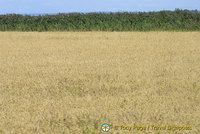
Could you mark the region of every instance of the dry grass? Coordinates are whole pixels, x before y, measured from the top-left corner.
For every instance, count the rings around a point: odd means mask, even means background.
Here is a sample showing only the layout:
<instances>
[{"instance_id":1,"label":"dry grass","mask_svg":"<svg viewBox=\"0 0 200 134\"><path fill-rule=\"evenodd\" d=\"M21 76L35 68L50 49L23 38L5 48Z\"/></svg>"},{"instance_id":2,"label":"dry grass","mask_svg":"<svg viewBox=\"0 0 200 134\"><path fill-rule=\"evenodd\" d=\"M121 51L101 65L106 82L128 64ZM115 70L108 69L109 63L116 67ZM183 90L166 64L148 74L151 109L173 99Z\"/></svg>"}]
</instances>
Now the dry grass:
<instances>
[{"instance_id":1,"label":"dry grass","mask_svg":"<svg viewBox=\"0 0 200 134\"><path fill-rule=\"evenodd\" d=\"M200 134L200 32L65 32L30 33L16 32L0 32L0 133L59 133L73 134L86 133L101 133L100 127L102 123L109 123L111 127L110 133L145 133L144 131L113 130L113 125L124 125L131 126L135 124L139 126L158 125L191 126L193 130L177 131L164 130L160 131L149 130L145 132L160 133L183 133Z\"/></svg>"}]
</instances>

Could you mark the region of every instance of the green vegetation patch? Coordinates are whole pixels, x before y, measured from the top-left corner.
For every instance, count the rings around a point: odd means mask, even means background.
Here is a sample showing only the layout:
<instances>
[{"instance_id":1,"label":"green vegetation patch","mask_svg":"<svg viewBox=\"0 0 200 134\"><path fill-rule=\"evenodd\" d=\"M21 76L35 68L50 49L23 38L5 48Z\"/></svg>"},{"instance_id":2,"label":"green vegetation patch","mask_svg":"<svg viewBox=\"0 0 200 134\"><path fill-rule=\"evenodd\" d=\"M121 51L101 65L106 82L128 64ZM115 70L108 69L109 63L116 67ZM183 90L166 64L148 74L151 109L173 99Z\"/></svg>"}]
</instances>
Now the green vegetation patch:
<instances>
[{"instance_id":1,"label":"green vegetation patch","mask_svg":"<svg viewBox=\"0 0 200 134\"><path fill-rule=\"evenodd\" d=\"M34 16L24 15L11 14L5 15L0 15L0 31L196 31L200 30L200 12L196 10L193 11L176 9L175 11L170 11L148 12L128 12L106 13L71 13L67 14L47 15Z\"/></svg>"}]
</instances>

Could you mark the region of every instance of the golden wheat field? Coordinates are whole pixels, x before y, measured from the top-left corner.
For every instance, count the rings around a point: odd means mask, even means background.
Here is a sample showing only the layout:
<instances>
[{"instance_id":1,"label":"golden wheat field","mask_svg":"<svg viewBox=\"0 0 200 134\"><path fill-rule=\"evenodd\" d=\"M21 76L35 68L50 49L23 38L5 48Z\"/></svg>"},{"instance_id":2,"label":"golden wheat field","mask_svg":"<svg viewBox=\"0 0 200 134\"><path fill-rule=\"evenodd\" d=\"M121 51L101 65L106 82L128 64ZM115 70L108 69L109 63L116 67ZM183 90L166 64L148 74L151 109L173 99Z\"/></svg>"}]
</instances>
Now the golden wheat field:
<instances>
[{"instance_id":1,"label":"golden wheat field","mask_svg":"<svg viewBox=\"0 0 200 134\"><path fill-rule=\"evenodd\" d=\"M93 134L104 133L101 129L102 124L107 123L111 126L108 133L119 134L146 134L150 133L157 134L171 134L175 133L182 134L200 134L200 32L0 32L0 134L34 134L38 133L53 134Z\"/></svg>"}]
</instances>

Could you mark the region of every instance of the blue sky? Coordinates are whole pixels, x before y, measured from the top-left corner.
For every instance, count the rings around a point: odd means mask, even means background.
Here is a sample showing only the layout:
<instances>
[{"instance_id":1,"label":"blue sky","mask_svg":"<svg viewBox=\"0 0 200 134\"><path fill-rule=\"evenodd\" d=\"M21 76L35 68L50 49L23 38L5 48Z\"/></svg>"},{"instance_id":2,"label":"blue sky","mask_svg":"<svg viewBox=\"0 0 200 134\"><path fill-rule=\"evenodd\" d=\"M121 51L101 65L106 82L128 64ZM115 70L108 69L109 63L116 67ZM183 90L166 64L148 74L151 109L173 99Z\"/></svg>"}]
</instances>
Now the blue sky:
<instances>
[{"instance_id":1,"label":"blue sky","mask_svg":"<svg viewBox=\"0 0 200 134\"><path fill-rule=\"evenodd\" d=\"M17 14L37 14L50 13L48 14L57 13L79 12L107 12L126 11L130 12L141 11L150 11L169 10L173 10L176 8L183 9L196 10L194 9L200 10L200 0L0 0L0 14L16 13Z\"/></svg>"}]
</instances>

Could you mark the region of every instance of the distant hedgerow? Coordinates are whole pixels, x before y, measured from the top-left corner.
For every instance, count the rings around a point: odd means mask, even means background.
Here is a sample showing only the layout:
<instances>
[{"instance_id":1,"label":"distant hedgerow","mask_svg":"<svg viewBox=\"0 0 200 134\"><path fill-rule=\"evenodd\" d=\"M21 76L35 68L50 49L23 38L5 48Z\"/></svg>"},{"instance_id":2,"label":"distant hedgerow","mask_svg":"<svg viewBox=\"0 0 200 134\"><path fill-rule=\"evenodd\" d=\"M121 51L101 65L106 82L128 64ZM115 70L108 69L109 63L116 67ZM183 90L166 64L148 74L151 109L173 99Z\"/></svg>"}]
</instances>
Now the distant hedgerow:
<instances>
[{"instance_id":1,"label":"distant hedgerow","mask_svg":"<svg viewBox=\"0 0 200 134\"><path fill-rule=\"evenodd\" d=\"M130 12L105 13L74 13L51 15L36 16L22 15L12 14L4 15L0 15L0 31L157 31L155 30L164 31L196 31L200 30L200 12L196 10L192 11L188 10L180 10L178 9L174 11L145 12L140 12L136 13Z\"/></svg>"}]
</instances>

